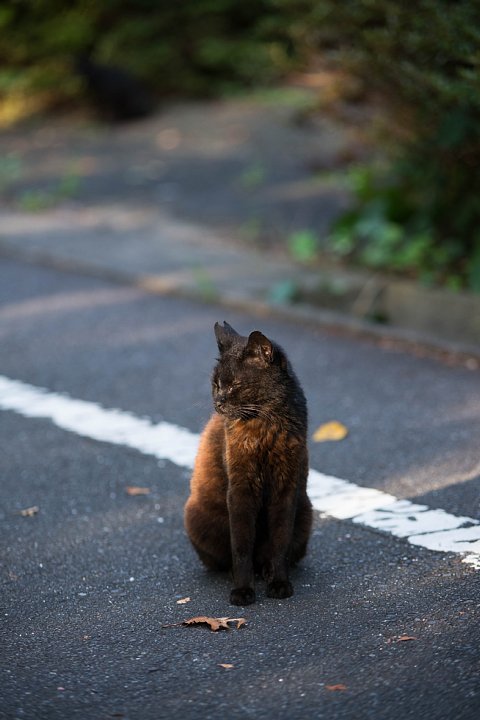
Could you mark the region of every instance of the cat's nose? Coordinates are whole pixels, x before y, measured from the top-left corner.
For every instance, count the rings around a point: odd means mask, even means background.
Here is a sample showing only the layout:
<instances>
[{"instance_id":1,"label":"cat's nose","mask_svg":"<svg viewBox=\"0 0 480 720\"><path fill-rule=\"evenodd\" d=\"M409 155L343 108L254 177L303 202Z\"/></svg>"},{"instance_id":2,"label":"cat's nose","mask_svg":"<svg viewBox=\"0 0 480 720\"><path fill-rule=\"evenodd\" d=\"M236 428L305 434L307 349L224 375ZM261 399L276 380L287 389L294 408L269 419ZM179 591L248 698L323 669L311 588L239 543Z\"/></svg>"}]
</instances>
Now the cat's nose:
<instances>
[{"instance_id":1,"label":"cat's nose","mask_svg":"<svg viewBox=\"0 0 480 720\"><path fill-rule=\"evenodd\" d=\"M217 396L214 401L214 406L217 411L221 409L224 406L226 399L224 395L217 395Z\"/></svg>"}]
</instances>

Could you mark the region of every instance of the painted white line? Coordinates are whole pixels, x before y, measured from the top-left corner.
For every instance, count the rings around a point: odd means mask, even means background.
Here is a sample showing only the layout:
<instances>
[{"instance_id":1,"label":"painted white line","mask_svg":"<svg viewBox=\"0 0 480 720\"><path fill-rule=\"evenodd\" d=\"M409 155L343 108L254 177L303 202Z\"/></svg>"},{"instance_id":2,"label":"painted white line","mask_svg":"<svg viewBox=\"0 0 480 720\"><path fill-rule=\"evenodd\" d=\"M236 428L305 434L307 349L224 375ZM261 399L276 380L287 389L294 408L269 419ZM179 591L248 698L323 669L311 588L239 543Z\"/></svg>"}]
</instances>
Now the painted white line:
<instances>
[{"instance_id":1,"label":"painted white line","mask_svg":"<svg viewBox=\"0 0 480 720\"><path fill-rule=\"evenodd\" d=\"M153 424L147 419L140 418L128 412L114 409L105 409L92 402L73 399L65 395L47 391L0 375L0 409L15 411L26 417L50 419L54 424L61 428L95 440L126 446L160 459L168 460L177 465L192 468L197 450L199 437L187 430L175 425L164 422Z\"/></svg>"},{"instance_id":2,"label":"painted white line","mask_svg":"<svg viewBox=\"0 0 480 720\"><path fill-rule=\"evenodd\" d=\"M338 519L349 519L356 523L406 539L409 543L440 552L462 553L464 562L480 570L480 522L472 518L454 515L440 509L431 509L374 489L358 486L351 482L310 469L308 481L309 496L315 509ZM192 469L200 436L174 424L163 422L157 424L128 412L115 409L105 409L95 403L80 400L0 376L0 409L14 411L26 417L48 419L62 429L96 440L129 447L158 459L168 460L181 467Z\"/></svg>"}]
</instances>

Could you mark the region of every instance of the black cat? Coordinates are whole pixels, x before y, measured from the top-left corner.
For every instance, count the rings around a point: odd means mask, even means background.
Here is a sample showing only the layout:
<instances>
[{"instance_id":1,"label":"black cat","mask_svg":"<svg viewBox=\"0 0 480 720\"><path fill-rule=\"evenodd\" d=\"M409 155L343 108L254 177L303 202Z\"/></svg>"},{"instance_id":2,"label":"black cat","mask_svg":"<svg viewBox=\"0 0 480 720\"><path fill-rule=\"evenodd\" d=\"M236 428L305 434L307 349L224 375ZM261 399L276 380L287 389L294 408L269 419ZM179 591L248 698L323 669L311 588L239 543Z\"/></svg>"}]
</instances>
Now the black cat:
<instances>
[{"instance_id":1,"label":"black cat","mask_svg":"<svg viewBox=\"0 0 480 720\"><path fill-rule=\"evenodd\" d=\"M305 555L312 522L312 509L306 490L308 467L307 440L307 410L305 396L283 350L257 330L244 338L225 322L223 327L216 323L215 330L220 356L213 373L212 388L215 412L203 432L191 482L191 493L185 508L185 522L187 533L200 558L208 568L233 571L234 587L229 598L234 605L246 605L255 602L254 572L261 573L267 582L267 596L285 599L294 593L289 577L289 567Z\"/></svg>"}]
</instances>

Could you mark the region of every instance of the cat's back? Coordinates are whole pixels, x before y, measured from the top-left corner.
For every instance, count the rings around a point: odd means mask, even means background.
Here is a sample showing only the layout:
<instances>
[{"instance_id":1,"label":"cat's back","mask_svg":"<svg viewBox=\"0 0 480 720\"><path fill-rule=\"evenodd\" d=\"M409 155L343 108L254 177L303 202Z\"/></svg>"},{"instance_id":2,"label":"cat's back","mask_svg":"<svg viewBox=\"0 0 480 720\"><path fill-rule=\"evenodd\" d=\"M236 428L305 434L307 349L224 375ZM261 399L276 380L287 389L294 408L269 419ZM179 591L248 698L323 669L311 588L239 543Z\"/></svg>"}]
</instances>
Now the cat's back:
<instances>
[{"instance_id":1,"label":"cat's back","mask_svg":"<svg viewBox=\"0 0 480 720\"><path fill-rule=\"evenodd\" d=\"M225 436L224 420L219 414L214 413L209 420L202 433L193 471L191 482L191 491L193 495L200 493L203 495L210 490L216 493L219 489L219 485L224 485L224 465L223 460L224 456Z\"/></svg>"}]
</instances>

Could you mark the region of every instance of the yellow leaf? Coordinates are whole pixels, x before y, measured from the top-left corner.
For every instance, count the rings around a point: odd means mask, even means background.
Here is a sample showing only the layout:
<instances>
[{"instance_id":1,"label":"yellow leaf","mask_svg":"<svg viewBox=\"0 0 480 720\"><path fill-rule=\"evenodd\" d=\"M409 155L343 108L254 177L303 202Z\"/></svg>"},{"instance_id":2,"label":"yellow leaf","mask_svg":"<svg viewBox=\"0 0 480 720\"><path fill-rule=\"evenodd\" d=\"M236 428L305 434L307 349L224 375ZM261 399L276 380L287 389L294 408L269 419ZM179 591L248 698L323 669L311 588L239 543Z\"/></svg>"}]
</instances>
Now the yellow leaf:
<instances>
[{"instance_id":1,"label":"yellow leaf","mask_svg":"<svg viewBox=\"0 0 480 720\"><path fill-rule=\"evenodd\" d=\"M234 665L229 663L219 663L219 666L226 669L230 669L234 667Z\"/></svg>"},{"instance_id":2,"label":"yellow leaf","mask_svg":"<svg viewBox=\"0 0 480 720\"><path fill-rule=\"evenodd\" d=\"M176 601L176 604L185 604L189 602L190 602L191 598L190 597L186 597L181 599L180 599Z\"/></svg>"},{"instance_id":3,"label":"yellow leaf","mask_svg":"<svg viewBox=\"0 0 480 720\"><path fill-rule=\"evenodd\" d=\"M344 439L348 434L348 428L340 422L336 421L330 421L319 426L313 435L313 440L317 442L334 441L338 441Z\"/></svg>"}]
</instances>

